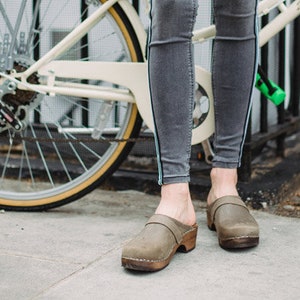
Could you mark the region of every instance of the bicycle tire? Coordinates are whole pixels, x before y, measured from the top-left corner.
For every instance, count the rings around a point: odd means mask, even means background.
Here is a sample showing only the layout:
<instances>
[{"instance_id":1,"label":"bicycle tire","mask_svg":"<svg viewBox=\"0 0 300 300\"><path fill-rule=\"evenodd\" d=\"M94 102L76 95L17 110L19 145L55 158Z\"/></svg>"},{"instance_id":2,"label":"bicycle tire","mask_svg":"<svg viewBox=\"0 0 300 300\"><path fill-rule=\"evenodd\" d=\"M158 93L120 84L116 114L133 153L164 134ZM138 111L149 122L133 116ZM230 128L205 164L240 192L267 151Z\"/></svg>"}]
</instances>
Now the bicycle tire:
<instances>
[{"instance_id":1,"label":"bicycle tire","mask_svg":"<svg viewBox=\"0 0 300 300\"><path fill-rule=\"evenodd\" d=\"M84 116L94 114L94 110L91 106L101 104L86 101L91 99L76 99L64 97L65 102L71 101L72 105L68 112L63 114L60 120L51 121L49 115L53 109L51 100L45 100L45 96L34 109L33 119L20 134L14 132L9 129L0 133L0 161L1 165L0 190L0 208L7 210L24 211L40 211L64 205L80 198L93 190L115 171L126 157L133 146L133 142L114 142L109 139L129 139L138 136L142 122L135 104L119 105L114 104L114 109L111 113L115 118L112 122L117 129L116 133L108 131L99 141L92 142L89 135L62 133L58 130L65 123L76 129L81 126L85 129L89 124L82 125ZM101 33L102 40L114 37L119 39L120 49L119 57L126 61L132 61L136 62L144 60L138 39L133 27L122 8L116 3L101 22L115 30ZM26 68L26 64L30 64L30 58L21 54L19 59L14 62L20 68ZM34 42L42 46L42 38L38 42L36 34ZM35 94L31 98L41 97ZM77 110L81 108L79 118ZM51 103L51 110L46 112ZM13 98L10 93L7 98ZM100 0L104 4L107 0ZM40 80L38 77L32 80ZM52 4L48 1L48 6Z\"/></svg>"}]
</instances>

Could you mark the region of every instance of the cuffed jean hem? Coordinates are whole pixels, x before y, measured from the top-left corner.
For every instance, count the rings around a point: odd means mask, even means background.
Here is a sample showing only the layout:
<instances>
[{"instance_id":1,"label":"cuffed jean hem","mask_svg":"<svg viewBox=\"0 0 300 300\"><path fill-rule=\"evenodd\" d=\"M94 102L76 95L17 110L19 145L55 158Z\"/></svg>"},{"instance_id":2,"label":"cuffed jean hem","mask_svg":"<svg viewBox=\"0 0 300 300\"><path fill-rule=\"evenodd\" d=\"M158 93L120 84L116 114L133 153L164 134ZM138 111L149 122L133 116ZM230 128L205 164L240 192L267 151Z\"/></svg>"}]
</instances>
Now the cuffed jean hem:
<instances>
[{"instance_id":1,"label":"cuffed jean hem","mask_svg":"<svg viewBox=\"0 0 300 300\"><path fill-rule=\"evenodd\" d=\"M190 176L177 176L175 177L167 177L163 178L161 182L160 181L158 182L160 186L161 185L171 184L180 183L186 183L190 182Z\"/></svg>"}]
</instances>

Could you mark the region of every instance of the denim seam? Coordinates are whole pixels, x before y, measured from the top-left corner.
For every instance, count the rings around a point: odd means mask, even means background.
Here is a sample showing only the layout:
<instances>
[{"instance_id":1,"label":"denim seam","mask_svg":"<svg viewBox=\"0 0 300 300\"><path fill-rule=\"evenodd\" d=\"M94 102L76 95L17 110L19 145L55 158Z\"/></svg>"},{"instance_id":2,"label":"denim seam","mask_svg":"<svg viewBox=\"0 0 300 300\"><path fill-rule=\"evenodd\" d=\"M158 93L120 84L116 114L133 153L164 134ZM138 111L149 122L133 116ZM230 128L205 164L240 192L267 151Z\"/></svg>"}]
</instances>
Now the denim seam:
<instances>
[{"instance_id":1,"label":"denim seam","mask_svg":"<svg viewBox=\"0 0 300 300\"><path fill-rule=\"evenodd\" d=\"M155 120L153 105L152 100L151 102L152 115L154 127L154 137L156 153L158 172L158 184L161 185L162 185L163 171L160 152L160 147L159 138L157 134L157 126ZM149 26L148 45L150 45L152 37L152 34L151 25ZM150 21L151 23L152 21L152 0L150 0L150 6L151 8L149 13ZM151 86L149 83L149 89L150 99L152 99L152 95ZM151 58L150 53L150 51L148 51L148 65L149 63ZM150 77L149 74L149 67L148 70L148 78Z\"/></svg>"},{"instance_id":2,"label":"denim seam","mask_svg":"<svg viewBox=\"0 0 300 300\"><path fill-rule=\"evenodd\" d=\"M192 44L192 40L190 38L189 42L188 53L187 52L188 58L189 75L190 85L189 106L189 115L190 119L189 128L189 136L190 144L188 145L187 146L186 150L189 158L191 155L191 142L192 134L193 122L192 117L194 98L195 77L194 65ZM190 32L192 33L195 22L195 20L197 12L197 2L194 0L193 3L193 10L192 15L190 19ZM189 161L187 163L189 166ZM189 169L187 171L189 174Z\"/></svg>"},{"instance_id":3,"label":"denim seam","mask_svg":"<svg viewBox=\"0 0 300 300\"><path fill-rule=\"evenodd\" d=\"M241 164L242 154L242 150L245 142L247 130L248 127L251 110L253 99L253 92L255 84L255 78L257 70L258 64L258 50L259 52L258 46L259 48L258 41L258 30L257 13L257 9L258 1L256 0L256 4L254 17L255 19L254 26L254 30L256 42L255 49L255 66L252 79L252 88L249 96L250 100L248 106L247 114L244 126L243 134L241 143L240 148L238 163L238 166L242 165Z\"/></svg>"}]
</instances>

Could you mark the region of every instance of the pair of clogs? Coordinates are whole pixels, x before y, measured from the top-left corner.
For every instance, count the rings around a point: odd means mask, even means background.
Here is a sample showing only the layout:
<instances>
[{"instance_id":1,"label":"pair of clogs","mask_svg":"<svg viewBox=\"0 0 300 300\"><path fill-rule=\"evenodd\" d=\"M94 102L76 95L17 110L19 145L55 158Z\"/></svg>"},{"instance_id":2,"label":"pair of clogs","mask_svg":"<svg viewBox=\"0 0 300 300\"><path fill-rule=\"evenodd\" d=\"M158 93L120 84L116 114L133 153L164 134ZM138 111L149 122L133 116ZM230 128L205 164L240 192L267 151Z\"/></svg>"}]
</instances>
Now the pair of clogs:
<instances>
[{"instance_id":1,"label":"pair of clogs","mask_svg":"<svg viewBox=\"0 0 300 300\"><path fill-rule=\"evenodd\" d=\"M167 216L155 214L151 217L141 232L123 248L122 255L122 266L129 269L144 271L157 271L162 269L168 265L176 251L188 252L194 249L196 245L197 230L198 228L197 224L190 226L183 224L176 220ZM257 223L242 200L236 196L226 196L215 200L207 209L207 221L208 227L212 230L216 230L220 246L227 249L244 248L252 247L257 245L259 241L259 228Z\"/></svg>"}]
</instances>

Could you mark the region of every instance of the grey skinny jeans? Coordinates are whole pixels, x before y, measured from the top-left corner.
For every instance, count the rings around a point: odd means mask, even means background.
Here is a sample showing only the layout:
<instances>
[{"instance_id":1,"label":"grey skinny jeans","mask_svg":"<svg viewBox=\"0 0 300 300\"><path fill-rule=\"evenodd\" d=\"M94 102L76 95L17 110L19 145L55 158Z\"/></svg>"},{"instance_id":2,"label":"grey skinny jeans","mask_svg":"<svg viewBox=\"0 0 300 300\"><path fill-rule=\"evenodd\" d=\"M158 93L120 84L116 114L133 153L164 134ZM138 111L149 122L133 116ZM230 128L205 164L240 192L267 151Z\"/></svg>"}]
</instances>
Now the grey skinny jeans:
<instances>
[{"instance_id":1,"label":"grey skinny jeans","mask_svg":"<svg viewBox=\"0 0 300 300\"><path fill-rule=\"evenodd\" d=\"M194 65L193 48L191 39L198 8L198 0L152 0L150 16L151 22L149 37L149 48L148 56L150 92L155 128L155 137L159 174L159 184L186 182L190 181L190 164L193 100L194 102ZM249 116L257 62L257 35L256 12L257 0L214 0L214 20L217 32L213 48L212 74L215 111L215 126L213 167L230 168L236 168L240 165L242 149L246 133Z\"/></svg>"}]
</instances>

